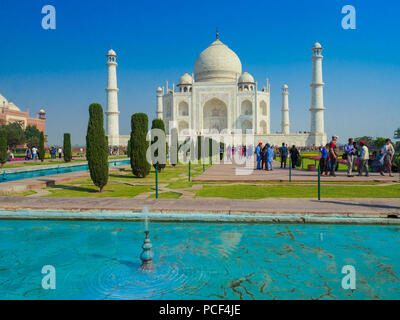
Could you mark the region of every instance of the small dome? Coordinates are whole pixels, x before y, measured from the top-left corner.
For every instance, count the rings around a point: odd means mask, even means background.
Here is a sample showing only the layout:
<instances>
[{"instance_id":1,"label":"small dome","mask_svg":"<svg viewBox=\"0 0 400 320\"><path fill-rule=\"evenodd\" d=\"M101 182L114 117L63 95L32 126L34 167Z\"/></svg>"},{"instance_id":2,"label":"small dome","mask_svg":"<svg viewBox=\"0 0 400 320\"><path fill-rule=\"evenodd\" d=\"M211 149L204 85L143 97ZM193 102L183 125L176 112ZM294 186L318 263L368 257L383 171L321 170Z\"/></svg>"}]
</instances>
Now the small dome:
<instances>
[{"instance_id":1,"label":"small dome","mask_svg":"<svg viewBox=\"0 0 400 320\"><path fill-rule=\"evenodd\" d=\"M313 48L318 49L322 49L322 47L320 43L318 42L315 43Z\"/></svg>"},{"instance_id":2,"label":"small dome","mask_svg":"<svg viewBox=\"0 0 400 320\"><path fill-rule=\"evenodd\" d=\"M45 110L43 109L42 109L38 112L41 114L45 114Z\"/></svg>"},{"instance_id":3,"label":"small dome","mask_svg":"<svg viewBox=\"0 0 400 320\"><path fill-rule=\"evenodd\" d=\"M284 84L282 88L283 89L288 89L288 88L287 84Z\"/></svg>"},{"instance_id":4,"label":"small dome","mask_svg":"<svg viewBox=\"0 0 400 320\"><path fill-rule=\"evenodd\" d=\"M162 92L162 88L160 87L158 87L157 90L158 93L161 93Z\"/></svg>"},{"instance_id":5,"label":"small dome","mask_svg":"<svg viewBox=\"0 0 400 320\"><path fill-rule=\"evenodd\" d=\"M247 72L244 72L240 77L238 81L238 83L253 83L255 82L253 76Z\"/></svg>"},{"instance_id":6,"label":"small dome","mask_svg":"<svg viewBox=\"0 0 400 320\"><path fill-rule=\"evenodd\" d=\"M9 102L8 107L8 109L16 111L21 111L13 102Z\"/></svg>"},{"instance_id":7,"label":"small dome","mask_svg":"<svg viewBox=\"0 0 400 320\"><path fill-rule=\"evenodd\" d=\"M217 39L198 56L194 66L195 80L201 82L211 81L218 82L236 82L242 71L242 66L239 57L227 46Z\"/></svg>"},{"instance_id":8,"label":"small dome","mask_svg":"<svg viewBox=\"0 0 400 320\"><path fill-rule=\"evenodd\" d=\"M108 52L107 56L117 56L116 52L112 49L111 48Z\"/></svg>"},{"instance_id":9,"label":"small dome","mask_svg":"<svg viewBox=\"0 0 400 320\"><path fill-rule=\"evenodd\" d=\"M184 74L184 75L180 77L178 84L179 85L191 85L193 84L193 80L192 76L191 76L187 73Z\"/></svg>"}]
</instances>

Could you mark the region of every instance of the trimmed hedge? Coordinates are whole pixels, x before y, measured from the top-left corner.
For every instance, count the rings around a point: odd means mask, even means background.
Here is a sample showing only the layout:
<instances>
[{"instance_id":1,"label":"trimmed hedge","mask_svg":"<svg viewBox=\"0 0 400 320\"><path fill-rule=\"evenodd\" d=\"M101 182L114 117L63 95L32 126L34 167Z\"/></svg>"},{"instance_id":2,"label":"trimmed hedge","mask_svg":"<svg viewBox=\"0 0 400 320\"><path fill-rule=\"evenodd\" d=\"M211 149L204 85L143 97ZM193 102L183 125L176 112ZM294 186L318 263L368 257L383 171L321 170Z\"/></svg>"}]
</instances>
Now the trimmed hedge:
<instances>
[{"instance_id":1,"label":"trimmed hedge","mask_svg":"<svg viewBox=\"0 0 400 320\"><path fill-rule=\"evenodd\" d=\"M71 135L68 133L64 133L63 148L64 154L64 158L65 162L70 162L72 159L71 140Z\"/></svg>"},{"instance_id":2,"label":"trimmed hedge","mask_svg":"<svg viewBox=\"0 0 400 320\"><path fill-rule=\"evenodd\" d=\"M158 118L152 120L152 129L161 129L165 134L165 125L163 120ZM154 168L158 167L159 172L166 167L166 160L165 158L165 163L163 164L158 163L158 162L155 164L153 164ZM155 137L154 136L154 140L152 136L152 144L157 142L157 138ZM158 148L154 153L154 154L157 158L158 154ZM167 144L166 146L166 153L167 151Z\"/></svg>"},{"instance_id":3,"label":"trimmed hedge","mask_svg":"<svg viewBox=\"0 0 400 320\"><path fill-rule=\"evenodd\" d=\"M45 157L45 145L44 147L45 141L44 134L41 130L39 137L39 145L38 156L42 163L44 161Z\"/></svg>"},{"instance_id":4,"label":"trimmed hedge","mask_svg":"<svg viewBox=\"0 0 400 320\"><path fill-rule=\"evenodd\" d=\"M151 164L147 162L146 155L147 150L149 147L149 141L145 140L148 132L148 118L146 114L142 113L134 113L131 118L131 126L130 149L130 159L132 171L134 175L140 178L146 177L150 172Z\"/></svg>"},{"instance_id":5,"label":"trimmed hedge","mask_svg":"<svg viewBox=\"0 0 400 320\"><path fill-rule=\"evenodd\" d=\"M101 193L108 180L109 173L108 158L108 146L104 128L103 110L101 104L94 103L89 106L89 120L86 138L86 142L87 150L86 154L91 178L94 184L98 187Z\"/></svg>"}]
</instances>

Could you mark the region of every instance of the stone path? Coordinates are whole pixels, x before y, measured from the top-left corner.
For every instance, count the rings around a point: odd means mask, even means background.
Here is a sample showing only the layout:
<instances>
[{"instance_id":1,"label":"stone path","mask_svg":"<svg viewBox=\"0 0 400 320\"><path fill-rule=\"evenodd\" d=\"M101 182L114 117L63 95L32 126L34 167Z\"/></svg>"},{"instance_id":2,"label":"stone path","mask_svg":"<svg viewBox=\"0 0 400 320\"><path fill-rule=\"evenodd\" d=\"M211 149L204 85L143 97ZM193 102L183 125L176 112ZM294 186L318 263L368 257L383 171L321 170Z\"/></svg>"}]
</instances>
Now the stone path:
<instances>
[{"instance_id":1,"label":"stone path","mask_svg":"<svg viewBox=\"0 0 400 320\"><path fill-rule=\"evenodd\" d=\"M233 164L216 164L209 168L202 175L193 178L193 181L204 182L257 182L274 181L278 182L289 181L289 169L280 169L280 163L274 161L273 163L274 171L254 170L257 166L251 167L246 167ZM386 176L382 176L378 173L370 173L370 177L361 176L363 177L356 176L349 178L346 172L337 172L337 177L321 176L321 182L363 182L367 181L372 182L400 182L399 174L397 174L393 177ZM299 169L292 169L292 182L317 182L317 172L313 171L307 171Z\"/></svg>"},{"instance_id":2,"label":"stone path","mask_svg":"<svg viewBox=\"0 0 400 320\"><path fill-rule=\"evenodd\" d=\"M313 199L280 199L274 198L270 199L252 200L203 198L197 199L158 199L98 198L54 197L50 198L36 197L0 197L0 208L7 209L66 210L106 210L129 211L142 211L144 207L148 207L151 212L186 212L245 213L252 214L263 213L272 214L325 215L330 216L334 215L379 217L386 218L390 215L400 217L400 199L328 199L320 201Z\"/></svg>"}]
</instances>

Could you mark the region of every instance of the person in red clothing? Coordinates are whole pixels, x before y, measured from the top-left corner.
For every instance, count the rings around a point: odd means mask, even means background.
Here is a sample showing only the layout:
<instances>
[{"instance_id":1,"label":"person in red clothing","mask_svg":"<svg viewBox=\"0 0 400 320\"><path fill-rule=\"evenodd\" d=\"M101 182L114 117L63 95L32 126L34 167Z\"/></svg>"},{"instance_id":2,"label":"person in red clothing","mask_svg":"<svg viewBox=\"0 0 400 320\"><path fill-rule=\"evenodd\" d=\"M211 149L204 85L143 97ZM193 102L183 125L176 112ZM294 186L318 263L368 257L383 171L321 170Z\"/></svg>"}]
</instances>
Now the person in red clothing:
<instances>
[{"instance_id":1,"label":"person in red clothing","mask_svg":"<svg viewBox=\"0 0 400 320\"><path fill-rule=\"evenodd\" d=\"M338 136L333 136L329 146L330 166L330 176L336 177L336 173L335 173L339 155L339 148L337 144Z\"/></svg>"}]
</instances>

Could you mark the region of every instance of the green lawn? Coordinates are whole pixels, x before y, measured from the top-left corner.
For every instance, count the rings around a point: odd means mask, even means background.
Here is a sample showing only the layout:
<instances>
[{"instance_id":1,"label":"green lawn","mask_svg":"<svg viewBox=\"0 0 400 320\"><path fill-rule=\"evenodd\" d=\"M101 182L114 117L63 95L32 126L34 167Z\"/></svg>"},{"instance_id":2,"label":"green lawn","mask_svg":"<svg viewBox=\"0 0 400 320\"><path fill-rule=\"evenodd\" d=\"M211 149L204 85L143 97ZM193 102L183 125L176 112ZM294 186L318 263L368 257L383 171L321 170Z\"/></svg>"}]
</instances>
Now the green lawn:
<instances>
[{"instance_id":1,"label":"green lawn","mask_svg":"<svg viewBox=\"0 0 400 320\"><path fill-rule=\"evenodd\" d=\"M26 190L26 191L15 193L5 195L8 196L29 196L35 194L36 194L36 192L32 190Z\"/></svg>"},{"instance_id":2,"label":"green lawn","mask_svg":"<svg viewBox=\"0 0 400 320\"><path fill-rule=\"evenodd\" d=\"M187 188L198 197L215 197L233 199L291 198L317 198L317 187L316 182L275 182L271 181L259 182L250 182L239 184L224 182L204 182L188 181L188 165L181 164L174 167L168 166L158 174L160 188L159 199L177 199L181 197L180 189ZM131 198L144 193L149 193L148 198L155 198L155 171L153 166L149 175L143 179L134 177L130 169L112 172L109 176L109 182L102 193L98 193L98 188L94 186L90 178L85 178L55 186L45 188L49 193L41 196L46 197L124 197ZM400 184L388 184L369 181L357 182L351 181L345 182L337 182L333 180L322 183L322 198L400 198ZM191 164L191 178L193 178L203 173L203 168L201 164ZM12 195L27 196L36 193L30 190L25 192ZM162 190L163 186L173 190Z\"/></svg>"},{"instance_id":3,"label":"green lawn","mask_svg":"<svg viewBox=\"0 0 400 320\"><path fill-rule=\"evenodd\" d=\"M228 185L226 186L203 186L203 188L195 191L197 197L213 197L233 199L251 199L274 198L317 198L317 186L262 186L240 185ZM321 187L321 197L326 198L400 198L400 185L390 185L388 186L356 186L327 186Z\"/></svg>"},{"instance_id":4,"label":"green lawn","mask_svg":"<svg viewBox=\"0 0 400 320\"><path fill-rule=\"evenodd\" d=\"M98 193L98 188L92 185L73 186L67 185L55 185L46 189L52 193L49 195L44 195L47 197L96 197L100 198L107 197L121 197L130 198L134 197L139 194L152 191L152 187L148 186L133 186L125 184L120 184L112 185L112 184L105 187L102 193Z\"/></svg>"}]
</instances>

